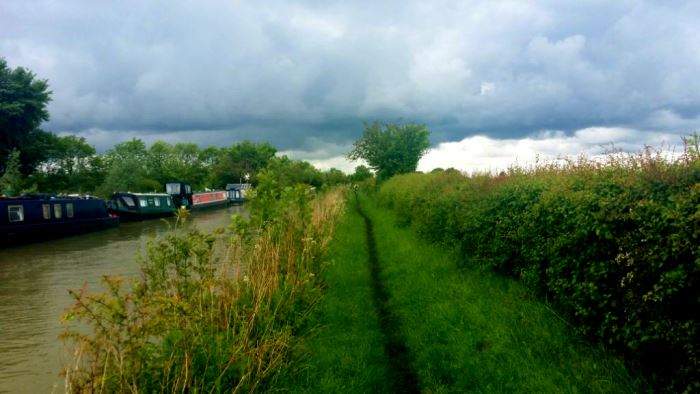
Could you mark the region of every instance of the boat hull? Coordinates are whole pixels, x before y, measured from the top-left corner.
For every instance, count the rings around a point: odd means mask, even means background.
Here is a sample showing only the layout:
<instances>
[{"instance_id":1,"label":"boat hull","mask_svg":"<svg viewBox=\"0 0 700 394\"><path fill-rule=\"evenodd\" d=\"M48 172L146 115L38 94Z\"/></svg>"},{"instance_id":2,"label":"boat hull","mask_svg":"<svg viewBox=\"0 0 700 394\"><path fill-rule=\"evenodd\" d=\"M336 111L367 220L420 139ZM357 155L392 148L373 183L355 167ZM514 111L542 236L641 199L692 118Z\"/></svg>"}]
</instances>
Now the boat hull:
<instances>
[{"instance_id":1,"label":"boat hull","mask_svg":"<svg viewBox=\"0 0 700 394\"><path fill-rule=\"evenodd\" d=\"M119 218L108 214L105 202L99 199L67 198L14 198L10 199L0 199L0 245L5 246L33 242L115 227L119 224Z\"/></svg>"},{"instance_id":2,"label":"boat hull","mask_svg":"<svg viewBox=\"0 0 700 394\"><path fill-rule=\"evenodd\" d=\"M109 213L119 216L121 221L139 221L171 216L175 214L175 205L171 196L167 194L118 192L113 193L108 204Z\"/></svg>"},{"instance_id":3,"label":"boat hull","mask_svg":"<svg viewBox=\"0 0 700 394\"><path fill-rule=\"evenodd\" d=\"M196 193L192 195L192 209L202 209L218 207L227 205L229 201L228 197L228 193L225 191L215 191L209 192Z\"/></svg>"}]
</instances>

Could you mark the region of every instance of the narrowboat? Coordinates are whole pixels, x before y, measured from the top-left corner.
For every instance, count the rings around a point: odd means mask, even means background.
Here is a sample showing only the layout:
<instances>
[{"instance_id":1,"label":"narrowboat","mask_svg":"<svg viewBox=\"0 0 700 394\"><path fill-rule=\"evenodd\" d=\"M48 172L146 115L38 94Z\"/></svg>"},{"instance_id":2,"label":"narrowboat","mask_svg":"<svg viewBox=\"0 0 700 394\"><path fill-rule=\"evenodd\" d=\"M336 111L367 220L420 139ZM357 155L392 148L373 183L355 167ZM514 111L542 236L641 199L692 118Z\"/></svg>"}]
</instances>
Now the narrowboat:
<instances>
[{"instance_id":1,"label":"narrowboat","mask_svg":"<svg viewBox=\"0 0 700 394\"><path fill-rule=\"evenodd\" d=\"M247 192L251 187L251 185L247 183L237 183L233 184L227 184L225 188L228 194L228 198L229 202L234 204L241 203L245 202L247 198Z\"/></svg>"},{"instance_id":2,"label":"narrowboat","mask_svg":"<svg viewBox=\"0 0 700 394\"><path fill-rule=\"evenodd\" d=\"M116 192L111 195L109 202L107 203L109 212L118 216L121 221L136 221L168 216L172 216L176 209L172 196L166 193L144 193Z\"/></svg>"},{"instance_id":3,"label":"narrowboat","mask_svg":"<svg viewBox=\"0 0 700 394\"><path fill-rule=\"evenodd\" d=\"M193 193L191 185L185 182L171 182L166 184L166 192L171 196L176 207L184 207L190 209L196 209L214 207L228 204L229 200L227 191L223 190L219 190Z\"/></svg>"},{"instance_id":4,"label":"narrowboat","mask_svg":"<svg viewBox=\"0 0 700 394\"><path fill-rule=\"evenodd\" d=\"M35 194L29 194L18 197L0 197L0 244L8 245L16 243L31 242L113 227L118 225L120 219L114 215L109 214L104 200L88 196L59 196Z\"/></svg>"}]
</instances>

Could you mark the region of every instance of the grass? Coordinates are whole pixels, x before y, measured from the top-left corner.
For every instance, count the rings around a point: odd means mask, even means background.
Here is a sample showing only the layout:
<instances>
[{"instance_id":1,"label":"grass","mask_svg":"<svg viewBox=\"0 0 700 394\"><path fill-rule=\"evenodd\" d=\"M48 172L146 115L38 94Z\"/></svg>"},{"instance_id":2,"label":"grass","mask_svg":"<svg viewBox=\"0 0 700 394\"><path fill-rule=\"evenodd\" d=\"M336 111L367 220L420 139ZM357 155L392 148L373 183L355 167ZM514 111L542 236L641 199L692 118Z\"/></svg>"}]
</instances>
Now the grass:
<instances>
[{"instance_id":1,"label":"grass","mask_svg":"<svg viewBox=\"0 0 700 394\"><path fill-rule=\"evenodd\" d=\"M325 279L328 284L327 290L311 322L317 328L307 340L296 349L297 362L293 363L288 378L279 380L290 392L328 393L337 392L391 392L385 379L388 373L387 360L382 347L383 340L373 302L369 268L367 264L368 253L363 220L351 207L338 224L335 237L330 246Z\"/></svg>"},{"instance_id":2,"label":"grass","mask_svg":"<svg viewBox=\"0 0 700 394\"><path fill-rule=\"evenodd\" d=\"M622 362L595 345L583 341L545 305L531 298L527 290L516 281L484 272L459 269L453 251L427 244L407 228L397 227L395 214L379 208L368 197L360 197L361 208L373 225L381 281L388 294L384 305L398 321L399 334L410 354L410 368L417 373L420 391L432 393L465 392L548 392L581 393L594 392L621 393L646 391L643 380L628 373ZM392 392L397 388L391 385L389 361L385 351L386 333L382 333L371 283L365 225L352 200L332 244L326 278L328 289L314 318L319 328L314 337L298 350L297 357L303 357L305 366L285 388L292 392Z\"/></svg>"}]
</instances>

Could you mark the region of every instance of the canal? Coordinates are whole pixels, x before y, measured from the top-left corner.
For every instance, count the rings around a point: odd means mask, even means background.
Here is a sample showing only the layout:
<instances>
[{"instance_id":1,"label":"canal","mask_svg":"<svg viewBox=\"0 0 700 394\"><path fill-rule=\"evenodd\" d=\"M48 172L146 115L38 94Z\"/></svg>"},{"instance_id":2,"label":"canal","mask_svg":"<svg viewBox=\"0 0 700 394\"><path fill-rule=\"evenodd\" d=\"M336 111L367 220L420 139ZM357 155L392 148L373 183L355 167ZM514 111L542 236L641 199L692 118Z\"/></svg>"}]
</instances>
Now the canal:
<instances>
[{"instance_id":1,"label":"canal","mask_svg":"<svg viewBox=\"0 0 700 394\"><path fill-rule=\"evenodd\" d=\"M90 290L99 290L101 276L108 274L129 276L137 273L136 255L144 250L148 239L168 231L175 219L123 223L117 228L44 242L0 249L0 393L60 393L64 391L63 381L59 374L60 370L69 361L64 344L57 338L62 330L60 319L63 312L72 302L67 290L79 288L86 284ZM193 225L205 232L228 225L233 214L244 214L244 208L239 206L193 212L188 219L188 225Z\"/></svg>"}]
</instances>

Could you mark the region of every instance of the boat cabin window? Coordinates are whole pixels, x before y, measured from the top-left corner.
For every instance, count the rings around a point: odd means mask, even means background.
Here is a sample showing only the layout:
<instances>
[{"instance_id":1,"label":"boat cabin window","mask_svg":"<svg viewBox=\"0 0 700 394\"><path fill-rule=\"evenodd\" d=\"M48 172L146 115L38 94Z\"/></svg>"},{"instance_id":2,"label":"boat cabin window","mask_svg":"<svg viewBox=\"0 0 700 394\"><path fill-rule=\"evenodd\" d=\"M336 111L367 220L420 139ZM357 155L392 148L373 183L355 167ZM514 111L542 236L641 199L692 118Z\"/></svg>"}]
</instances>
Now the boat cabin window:
<instances>
[{"instance_id":1,"label":"boat cabin window","mask_svg":"<svg viewBox=\"0 0 700 394\"><path fill-rule=\"evenodd\" d=\"M61 204L55 204L53 205L54 211L54 217L58 219L60 219L62 216L62 211Z\"/></svg>"},{"instance_id":2,"label":"boat cabin window","mask_svg":"<svg viewBox=\"0 0 700 394\"><path fill-rule=\"evenodd\" d=\"M185 192L186 194L190 194L192 193L191 189L191 185L187 184L185 186Z\"/></svg>"},{"instance_id":3,"label":"boat cabin window","mask_svg":"<svg viewBox=\"0 0 700 394\"><path fill-rule=\"evenodd\" d=\"M69 218L73 218L74 217L73 204L74 203L67 203L66 206L67 217Z\"/></svg>"},{"instance_id":4,"label":"boat cabin window","mask_svg":"<svg viewBox=\"0 0 700 394\"><path fill-rule=\"evenodd\" d=\"M166 190L168 194L180 195L181 186L179 183L169 183L167 184L166 185Z\"/></svg>"},{"instance_id":5,"label":"boat cabin window","mask_svg":"<svg viewBox=\"0 0 700 394\"><path fill-rule=\"evenodd\" d=\"M159 207L161 202L161 199L157 197L155 197L154 200L155 206Z\"/></svg>"},{"instance_id":6,"label":"boat cabin window","mask_svg":"<svg viewBox=\"0 0 700 394\"><path fill-rule=\"evenodd\" d=\"M171 206L171 199L169 198L164 199L166 200L166 202L167 206Z\"/></svg>"},{"instance_id":7,"label":"boat cabin window","mask_svg":"<svg viewBox=\"0 0 700 394\"><path fill-rule=\"evenodd\" d=\"M42 206L43 218L47 220L52 218L51 217L50 204L42 204Z\"/></svg>"},{"instance_id":8,"label":"boat cabin window","mask_svg":"<svg viewBox=\"0 0 700 394\"><path fill-rule=\"evenodd\" d=\"M129 207L134 207L135 205L135 203L132 197L130 196L121 196L122 201Z\"/></svg>"},{"instance_id":9,"label":"boat cabin window","mask_svg":"<svg viewBox=\"0 0 700 394\"><path fill-rule=\"evenodd\" d=\"M8 214L9 222L19 222L24 221L24 207L20 205L12 205L8 206Z\"/></svg>"},{"instance_id":10,"label":"boat cabin window","mask_svg":"<svg viewBox=\"0 0 700 394\"><path fill-rule=\"evenodd\" d=\"M146 207L148 205L147 202L146 198L139 198L139 202L141 207Z\"/></svg>"}]
</instances>

